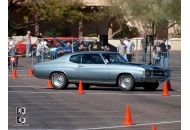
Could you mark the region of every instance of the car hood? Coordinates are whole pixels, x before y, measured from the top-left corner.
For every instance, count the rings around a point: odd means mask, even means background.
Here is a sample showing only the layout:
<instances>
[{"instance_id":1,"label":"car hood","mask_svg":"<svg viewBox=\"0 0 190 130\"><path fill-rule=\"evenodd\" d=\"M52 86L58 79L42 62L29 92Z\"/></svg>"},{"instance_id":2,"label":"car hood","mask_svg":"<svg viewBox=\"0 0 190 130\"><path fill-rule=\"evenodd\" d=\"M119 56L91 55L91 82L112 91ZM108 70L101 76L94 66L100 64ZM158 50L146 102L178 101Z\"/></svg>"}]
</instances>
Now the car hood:
<instances>
[{"instance_id":1,"label":"car hood","mask_svg":"<svg viewBox=\"0 0 190 130\"><path fill-rule=\"evenodd\" d=\"M137 63L130 63L127 65L138 66L144 68L146 70L169 70L167 69L162 67L149 65L145 64Z\"/></svg>"}]
</instances>

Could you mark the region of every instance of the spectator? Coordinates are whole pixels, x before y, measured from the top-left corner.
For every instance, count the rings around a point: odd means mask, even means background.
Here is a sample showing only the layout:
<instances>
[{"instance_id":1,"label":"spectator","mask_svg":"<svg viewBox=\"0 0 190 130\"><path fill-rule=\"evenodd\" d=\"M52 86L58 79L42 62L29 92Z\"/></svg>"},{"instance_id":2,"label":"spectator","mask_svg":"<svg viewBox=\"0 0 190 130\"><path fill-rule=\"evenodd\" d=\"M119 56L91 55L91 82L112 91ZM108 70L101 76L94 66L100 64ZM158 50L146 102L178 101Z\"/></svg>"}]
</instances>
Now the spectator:
<instances>
[{"instance_id":1,"label":"spectator","mask_svg":"<svg viewBox=\"0 0 190 130\"><path fill-rule=\"evenodd\" d=\"M83 39L81 39L80 38L79 43L77 47L78 51L87 51L87 47L84 43Z\"/></svg>"},{"instance_id":2,"label":"spectator","mask_svg":"<svg viewBox=\"0 0 190 130\"><path fill-rule=\"evenodd\" d=\"M26 44L26 57L29 57L30 48L31 42L31 35L30 37L31 33L30 31L27 31L27 35L25 36Z\"/></svg>"},{"instance_id":3,"label":"spectator","mask_svg":"<svg viewBox=\"0 0 190 130\"><path fill-rule=\"evenodd\" d=\"M39 39L39 43L38 41L36 52L37 51L36 53L37 63L42 62L44 58L44 53L46 50L44 49L49 49L46 44L46 43L43 39Z\"/></svg>"},{"instance_id":4,"label":"spectator","mask_svg":"<svg viewBox=\"0 0 190 130\"><path fill-rule=\"evenodd\" d=\"M147 52L146 39L144 35L142 40L141 41L142 56L142 61L145 62L146 62L146 54Z\"/></svg>"},{"instance_id":5,"label":"spectator","mask_svg":"<svg viewBox=\"0 0 190 130\"><path fill-rule=\"evenodd\" d=\"M9 49L10 55L15 55L15 41L11 36L9 39Z\"/></svg>"},{"instance_id":6,"label":"spectator","mask_svg":"<svg viewBox=\"0 0 190 130\"><path fill-rule=\"evenodd\" d=\"M42 53L41 40L38 40L37 43L36 53L36 57L37 63L42 62Z\"/></svg>"},{"instance_id":7,"label":"spectator","mask_svg":"<svg viewBox=\"0 0 190 130\"><path fill-rule=\"evenodd\" d=\"M44 38L43 34L42 33L38 33L40 34L36 37L40 38Z\"/></svg>"},{"instance_id":8,"label":"spectator","mask_svg":"<svg viewBox=\"0 0 190 130\"><path fill-rule=\"evenodd\" d=\"M117 47L117 52L121 55L126 59L126 49L127 47L124 43L124 39L120 39L120 43Z\"/></svg>"},{"instance_id":9,"label":"spectator","mask_svg":"<svg viewBox=\"0 0 190 130\"><path fill-rule=\"evenodd\" d=\"M127 47L126 55L129 62L133 61L132 60L132 56L133 52L135 46L133 41L132 41L127 37L125 37L124 43Z\"/></svg>"},{"instance_id":10,"label":"spectator","mask_svg":"<svg viewBox=\"0 0 190 130\"><path fill-rule=\"evenodd\" d=\"M63 55L64 55L63 48L59 43L57 50L56 51L57 56L59 57Z\"/></svg>"},{"instance_id":11,"label":"spectator","mask_svg":"<svg viewBox=\"0 0 190 130\"><path fill-rule=\"evenodd\" d=\"M110 51L110 49L108 45L105 45L104 48L105 51Z\"/></svg>"},{"instance_id":12,"label":"spectator","mask_svg":"<svg viewBox=\"0 0 190 130\"><path fill-rule=\"evenodd\" d=\"M63 47L63 54L73 53L72 52L72 47L70 42L67 42L67 45Z\"/></svg>"},{"instance_id":13,"label":"spectator","mask_svg":"<svg viewBox=\"0 0 190 130\"><path fill-rule=\"evenodd\" d=\"M171 46L169 41L165 39L162 40L164 41L160 44L161 52L161 58L160 63L161 61L161 66L165 68L169 67L169 49L171 49Z\"/></svg>"},{"instance_id":14,"label":"spectator","mask_svg":"<svg viewBox=\"0 0 190 130\"><path fill-rule=\"evenodd\" d=\"M153 65L158 66L156 65L160 65L160 59L161 51L160 46L160 42L156 42L156 45L153 46Z\"/></svg>"},{"instance_id":15,"label":"spectator","mask_svg":"<svg viewBox=\"0 0 190 130\"><path fill-rule=\"evenodd\" d=\"M94 39L94 43L90 44L88 48L89 48L89 51L97 51L101 50L100 47L99 42L98 44L97 39Z\"/></svg>"}]
</instances>

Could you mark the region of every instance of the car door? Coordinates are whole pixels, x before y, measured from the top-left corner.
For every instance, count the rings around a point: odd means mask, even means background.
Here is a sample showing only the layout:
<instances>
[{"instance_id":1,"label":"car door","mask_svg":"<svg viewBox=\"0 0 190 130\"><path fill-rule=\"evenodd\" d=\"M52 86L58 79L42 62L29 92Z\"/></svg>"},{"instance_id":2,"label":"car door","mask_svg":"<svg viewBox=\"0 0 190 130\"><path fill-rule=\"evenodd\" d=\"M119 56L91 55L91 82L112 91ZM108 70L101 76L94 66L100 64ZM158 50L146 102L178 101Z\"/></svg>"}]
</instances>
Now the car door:
<instances>
[{"instance_id":1,"label":"car door","mask_svg":"<svg viewBox=\"0 0 190 130\"><path fill-rule=\"evenodd\" d=\"M82 57L81 64L79 64L78 69L78 78L82 80L84 81L82 82L91 83L103 83L108 82L108 71L107 64L105 64L102 58L99 54L83 54Z\"/></svg>"}]
</instances>

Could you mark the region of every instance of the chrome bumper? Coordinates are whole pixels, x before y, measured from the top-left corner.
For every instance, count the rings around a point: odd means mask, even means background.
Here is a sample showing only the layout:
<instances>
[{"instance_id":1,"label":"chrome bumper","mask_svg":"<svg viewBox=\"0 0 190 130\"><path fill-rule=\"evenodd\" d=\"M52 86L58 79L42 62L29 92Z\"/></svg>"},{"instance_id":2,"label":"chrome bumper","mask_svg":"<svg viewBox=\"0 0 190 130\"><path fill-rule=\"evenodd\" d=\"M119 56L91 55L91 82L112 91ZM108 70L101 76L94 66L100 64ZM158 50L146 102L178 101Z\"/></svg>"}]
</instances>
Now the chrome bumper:
<instances>
[{"instance_id":1,"label":"chrome bumper","mask_svg":"<svg viewBox=\"0 0 190 130\"><path fill-rule=\"evenodd\" d=\"M151 77L142 76L141 81L144 82L149 82L153 83L157 82L161 83L165 81L169 81L170 79L170 77L161 77L157 76L159 77L155 76L149 76Z\"/></svg>"}]
</instances>

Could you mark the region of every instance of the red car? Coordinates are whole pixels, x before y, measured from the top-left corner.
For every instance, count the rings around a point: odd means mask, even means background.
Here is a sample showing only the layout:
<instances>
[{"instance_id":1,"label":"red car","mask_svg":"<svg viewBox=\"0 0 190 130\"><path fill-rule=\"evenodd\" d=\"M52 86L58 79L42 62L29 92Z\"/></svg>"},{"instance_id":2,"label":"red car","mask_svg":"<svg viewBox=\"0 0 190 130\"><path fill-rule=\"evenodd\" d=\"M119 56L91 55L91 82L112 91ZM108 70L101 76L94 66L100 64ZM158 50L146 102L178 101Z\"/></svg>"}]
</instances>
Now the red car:
<instances>
[{"instance_id":1,"label":"red car","mask_svg":"<svg viewBox=\"0 0 190 130\"><path fill-rule=\"evenodd\" d=\"M15 43L15 49L17 50L17 54L20 55L24 55L26 52L26 40L21 40L23 41L19 41L16 45ZM37 45L38 44L34 43L32 44L31 45L30 50L35 47L35 49Z\"/></svg>"}]
</instances>

